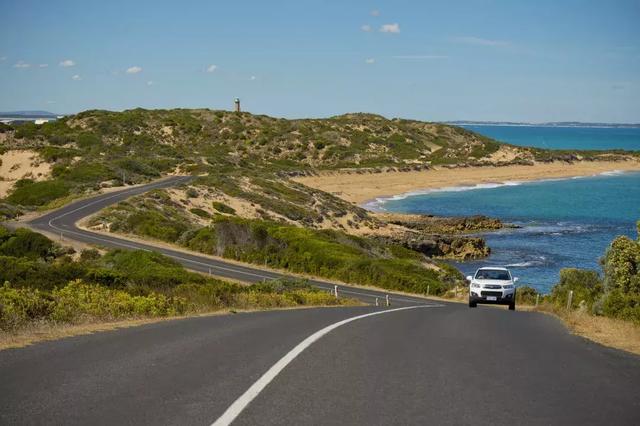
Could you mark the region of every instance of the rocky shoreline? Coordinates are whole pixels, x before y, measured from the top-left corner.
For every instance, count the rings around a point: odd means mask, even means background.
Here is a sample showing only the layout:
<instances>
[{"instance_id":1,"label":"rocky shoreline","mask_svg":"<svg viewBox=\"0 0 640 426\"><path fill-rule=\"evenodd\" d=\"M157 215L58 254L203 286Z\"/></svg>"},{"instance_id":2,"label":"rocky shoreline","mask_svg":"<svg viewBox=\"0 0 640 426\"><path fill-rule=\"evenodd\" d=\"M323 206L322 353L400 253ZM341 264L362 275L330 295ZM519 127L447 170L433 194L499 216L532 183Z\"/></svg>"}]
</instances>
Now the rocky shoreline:
<instances>
[{"instance_id":1,"label":"rocky shoreline","mask_svg":"<svg viewBox=\"0 0 640 426\"><path fill-rule=\"evenodd\" d=\"M463 235L516 227L511 224L506 224L498 219L484 216L458 217L439 217L431 215L400 214L388 213L379 213L375 215L378 220L390 224L396 225L407 231L390 236L379 236L375 239L389 243L398 244L432 258L445 258L459 260L467 260L488 257L491 251L482 237L467 235Z\"/></svg>"}]
</instances>

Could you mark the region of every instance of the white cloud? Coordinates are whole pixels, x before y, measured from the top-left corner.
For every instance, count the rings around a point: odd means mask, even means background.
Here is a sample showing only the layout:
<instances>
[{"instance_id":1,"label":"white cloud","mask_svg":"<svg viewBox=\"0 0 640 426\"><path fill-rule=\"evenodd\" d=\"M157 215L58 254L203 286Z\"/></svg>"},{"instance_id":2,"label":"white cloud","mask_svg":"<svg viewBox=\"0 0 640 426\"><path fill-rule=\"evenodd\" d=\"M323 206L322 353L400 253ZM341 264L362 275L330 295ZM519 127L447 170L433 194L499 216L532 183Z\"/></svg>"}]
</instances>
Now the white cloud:
<instances>
[{"instance_id":1,"label":"white cloud","mask_svg":"<svg viewBox=\"0 0 640 426\"><path fill-rule=\"evenodd\" d=\"M31 65L21 60L22 61L19 61L15 64L12 66L15 68L30 68Z\"/></svg>"},{"instance_id":2,"label":"white cloud","mask_svg":"<svg viewBox=\"0 0 640 426\"><path fill-rule=\"evenodd\" d=\"M385 33L400 33L400 28L398 23L395 23L391 24L383 24L380 28L380 32Z\"/></svg>"},{"instance_id":3,"label":"white cloud","mask_svg":"<svg viewBox=\"0 0 640 426\"><path fill-rule=\"evenodd\" d=\"M361 26L361 30L365 32L370 32L372 31L372 27L370 25L366 24Z\"/></svg>"},{"instance_id":4,"label":"white cloud","mask_svg":"<svg viewBox=\"0 0 640 426\"><path fill-rule=\"evenodd\" d=\"M376 17L380 15L380 11L376 9L375 9L370 12L371 16L376 16Z\"/></svg>"},{"instance_id":5,"label":"white cloud","mask_svg":"<svg viewBox=\"0 0 640 426\"><path fill-rule=\"evenodd\" d=\"M59 64L59 66L64 67L72 67L76 65L76 64L73 60L68 59L61 61Z\"/></svg>"},{"instance_id":6,"label":"white cloud","mask_svg":"<svg viewBox=\"0 0 640 426\"><path fill-rule=\"evenodd\" d=\"M255 76L251 76L250 79L252 81L256 80L258 78Z\"/></svg>"},{"instance_id":7,"label":"white cloud","mask_svg":"<svg viewBox=\"0 0 640 426\"><path fill-rule=\"evenodd\" d=\"M462 37L457 37L453 38L454 42L473 45L488 46L496 47L501 46L506 46L510 44L510 43L506 41L498 40L487 39L471 36L464 36Z\"/></svg>"},{"instance_id":8,"label":"white cloud","mask_svg":"<svg viewBox=\"0 0 640 426\"><path fill-rule=\"evenodd\" d=\"M151 86L155 84L154 83L153 81L147 81L147 86Z\"/></svg>"},{"instance_id":9,"label":"white cloud","mask_svg":"<svg viewBox=\"0 0 640 426\"><path fill-rule=\"evenodd\" d=\"M136 74L141 72L142 70L142 68L138 66L131 66L133 67L129 67L126 71L127 74Z\"/></svg>"},{"instance_id":10,"label":"white cloud","mask_svg":"<svg viewBox=\"0 0 640 426\"><path fill-rule=\"evenodd\" d=\"M206 68L206 72L211 73L213 73L218 67L217 65L211 64Z\"/></svg>"},{"instance_id":11,"label":"white cloud","mask_svg":"<svg viewBox=\"0 0 640 426\"><path fill-rule=\"evenodd\" d=\"M48 66L48 64L39 64L39 66L38 64L39 68L47 68Z\"/></svg>"},{"instance_id":12,"label":"white cloud","mask_svg":"<svg viewBox=\"0 0 640 426\"><path fill-rule=\"evenodd\" d=\"M364 60L366 64L371 64L375 63L375 59L373 58L368 58Z\"/></svg>"},{"instance_id":13,"label":"white cloud","mask_svg":"<svg viewBox=\"0 0 640 426\"><path fill-rule=\"evenodd\" d=\"M81 79L80 75L76 74L71 77L71 78L76 81L82 80Z\"/></svg>"},{"instance_id":14,"label":"white cloud","mask_svg":"<svg viewBox=\"0 0 640 426\"><path fill-rule=\"evenodd\" d=\"M8 58L6 56L2 56L1 58L0 56L0 61L4 61Z\"/></svg>"},{"instance_id":15,"label":"white cloud","mask_svg":"<svg viewBox=\"0 0 640 426\"><path fill-rule=\"evenodd\" d=\"M396 59L418 60L422 60L441 59L445 59L449 57L445 55L397 55L392 57Z\"/></svg>"}]
</instances>

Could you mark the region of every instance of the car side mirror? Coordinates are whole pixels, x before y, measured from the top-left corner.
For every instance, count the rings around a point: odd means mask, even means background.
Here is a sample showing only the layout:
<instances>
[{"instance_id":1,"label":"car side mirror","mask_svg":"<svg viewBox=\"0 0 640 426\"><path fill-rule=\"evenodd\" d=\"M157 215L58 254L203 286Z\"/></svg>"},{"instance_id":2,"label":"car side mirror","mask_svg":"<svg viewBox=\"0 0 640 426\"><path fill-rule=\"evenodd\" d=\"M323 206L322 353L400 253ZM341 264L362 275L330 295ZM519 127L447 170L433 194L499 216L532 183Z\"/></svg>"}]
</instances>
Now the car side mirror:
<instances>
[{"instance_id":1,"label":"car side mirror","mask_svg":"<svg viewBox=\"0 0 640 426\"><path fill-rule=\"evenodd\" d=\"M518 281L519 281L519 277L514 277L513 280L514 283Z\"/></svg>"},{"instance_id":2,"label":"car side mirror","mask_svg":"<svg viewBox=\"0 0 640 426\"><path fill-rule=\"evenodd\" d=\"M473 277L470 275L465 278L469 281L472 281Z\"/></svg>"}]
</instances>

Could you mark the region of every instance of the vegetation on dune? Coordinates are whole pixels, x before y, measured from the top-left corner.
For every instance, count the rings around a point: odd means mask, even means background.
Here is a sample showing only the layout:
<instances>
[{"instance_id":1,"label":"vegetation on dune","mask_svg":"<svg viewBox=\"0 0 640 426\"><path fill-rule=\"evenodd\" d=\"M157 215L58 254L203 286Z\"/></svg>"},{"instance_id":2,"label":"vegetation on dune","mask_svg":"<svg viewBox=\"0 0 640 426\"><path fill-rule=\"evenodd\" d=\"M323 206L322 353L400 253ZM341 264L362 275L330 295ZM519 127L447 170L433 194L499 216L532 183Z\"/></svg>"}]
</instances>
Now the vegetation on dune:
<instances>
[{"instance_id":1,"label":"vegetation on dune","mask_svg":"<svg viewBox=\"0 0 640 426\"><path fill-rule=\"evenodd\" d=\"M107 224L112 231L135 234L180 244L192 250L256 264L363 285L371 285L389 289L418 293L442 294L462 278L455 268L437 267L420 254L397 245L380 243L371 239L358 237L334 230L317 230L299 227L273 221L244 219L234 216L215 215L208 226L197 226L185 216L188 211L178 209L165 202L161 205L150 204L150 199L142 196L117 205L104 211L92 219L90 226L100 226ZM163 196L160 192L152 195L152 200ZM144 217L145 221L141 223L138 217Z\"/></svg>"},{"instance_id":2,"label":"vegetation on dune","mask_svg":"<svg viewBox=\"0 0 640 426\"><path fill-rule=\"evenodd\" d=\"M101 255L97 250L86 250L75 260L43 235L22 229L12 232L0 226L0 282L5 283L0 286L0 331L15 332L26 326L39 322L60 323L74 323L132 318L161 317L226 309L243 309L346 304L354 303L347 299L337 300L329 294L311 287L304 280L281 280L248 286L243 286L188 272L173 260L154 252L113 250Z\"/></svg>"}]
</instances>

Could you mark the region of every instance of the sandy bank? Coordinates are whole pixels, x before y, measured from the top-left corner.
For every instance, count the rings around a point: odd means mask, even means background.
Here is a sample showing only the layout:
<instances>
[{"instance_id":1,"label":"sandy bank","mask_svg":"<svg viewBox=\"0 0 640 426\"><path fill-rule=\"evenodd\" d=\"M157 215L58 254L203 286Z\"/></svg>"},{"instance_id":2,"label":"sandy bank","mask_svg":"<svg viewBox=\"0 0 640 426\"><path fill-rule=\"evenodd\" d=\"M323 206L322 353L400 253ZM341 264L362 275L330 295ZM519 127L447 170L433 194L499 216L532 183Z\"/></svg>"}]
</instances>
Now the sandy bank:
<instances>
[{"instance_id":1,"label":"sandy bank","mask_svg":"<svg viewBox=\"0 0 640 426\"><path fill-rule=\"evenodd\" d=\"M470 186L480 184L539 180L553 178L564 178L595 175L612 171L640 171L640 161L629 160L612 162L607 161L581 162L570 164L562 162L546 163L539 163L530 166L520 165L497 167L436 168L423 171L399 172L388 172L373 174L363 174L334 172L308 177L300 177L293 179L302 184L325 191L351 202L362 203L379 197L396 195L419 190L459 186Z\"/></svg>"}]
</instances>

